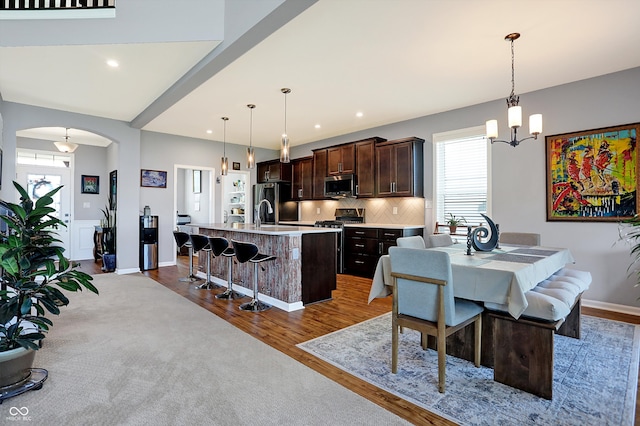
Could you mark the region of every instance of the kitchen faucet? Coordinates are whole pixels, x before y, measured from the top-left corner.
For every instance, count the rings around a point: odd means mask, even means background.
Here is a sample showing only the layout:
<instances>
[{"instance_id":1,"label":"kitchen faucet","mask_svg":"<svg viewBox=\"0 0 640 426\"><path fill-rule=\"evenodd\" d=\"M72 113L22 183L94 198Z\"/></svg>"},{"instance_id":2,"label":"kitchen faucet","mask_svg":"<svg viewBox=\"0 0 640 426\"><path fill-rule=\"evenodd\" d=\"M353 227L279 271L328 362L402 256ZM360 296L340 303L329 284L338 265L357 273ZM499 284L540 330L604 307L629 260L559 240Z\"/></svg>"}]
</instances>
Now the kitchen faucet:
<instances>
[{"instance_id":1,"label":"kitchen faucet","mask_svg":"<svg viewBox=\"0 0 640 426\"><path fill-rule=\"evenodd\" d=\"M262 199L255 207L255 223L256 227L261 227L260 211L261 204L266 202L268 209L268 213L271 214L274 212L271 203L266 199Z\"/></svg>"}]
</instances>

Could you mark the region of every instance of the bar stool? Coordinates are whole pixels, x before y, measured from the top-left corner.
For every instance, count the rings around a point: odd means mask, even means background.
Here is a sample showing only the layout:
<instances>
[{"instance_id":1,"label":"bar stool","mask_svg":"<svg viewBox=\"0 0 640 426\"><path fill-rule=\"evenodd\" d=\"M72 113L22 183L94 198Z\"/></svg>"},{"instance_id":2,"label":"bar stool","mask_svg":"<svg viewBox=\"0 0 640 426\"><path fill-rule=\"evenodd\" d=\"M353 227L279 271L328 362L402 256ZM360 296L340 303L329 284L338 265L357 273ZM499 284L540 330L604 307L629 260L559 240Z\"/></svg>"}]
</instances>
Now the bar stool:
<instances>
[{"instance_id":1,"label":"bar stool","mask_svg":"<svg viewBox=\"0 0 640 426\"><path fill-rule=\"evenodd\" d=\"M254 264L253 289L253 299L249 302L243 304L238 307L242 310L257 312L263 311L270 308L271 306L258 300L258 264L267 261L276 260L275 256L259 253L259 249L255 244L247 242L242 242L231 240L236 254L237 261L241 263L250 262Z\"/></svg>"},{"instance_id":2,"label":"bar stool","mask_svg":"<svg viewBox=\"0 0 640 426\"><path fill-rule=\"evenodd\" d=\"M212 252L208 237L204 235L193 234L190 236L192 243L194 252L204 252L207 257L206 262L207 274L207 278L205 282L199 285L195 288L204 289L218 288L222 286L216 284L211 281L211 254Z\"/></svg>"},{"instance_id":3,"label":"bar stool","mask_svg":"<svg viewBox=\"0 0 640 426\"><path fill-rule=\"evenodd\" d=\"M179 231L173 231L174 237L179 251L183 247L189 247L189 276L185 277L179 279L180 282L193 282L199 279L193 275L193 254L192 245L189 234L185 232Z\"/></svg>"},{"instance_id":4,"label":"bar stool","mask_svg":"<svg viewBox=\"0 0 640 426\"><path fill-rule=\"evenodd\" d=\"M245 296L232 289L233 269L233 258L235 254L234 248L229 246L229 241L223 237L213 237L208 237L211 250L215 257L223 256L228 258L227 281L228 285L226 291L218 294L214 297L221 299L235 299L243 297Z\"/></svg>"}]
</instances>

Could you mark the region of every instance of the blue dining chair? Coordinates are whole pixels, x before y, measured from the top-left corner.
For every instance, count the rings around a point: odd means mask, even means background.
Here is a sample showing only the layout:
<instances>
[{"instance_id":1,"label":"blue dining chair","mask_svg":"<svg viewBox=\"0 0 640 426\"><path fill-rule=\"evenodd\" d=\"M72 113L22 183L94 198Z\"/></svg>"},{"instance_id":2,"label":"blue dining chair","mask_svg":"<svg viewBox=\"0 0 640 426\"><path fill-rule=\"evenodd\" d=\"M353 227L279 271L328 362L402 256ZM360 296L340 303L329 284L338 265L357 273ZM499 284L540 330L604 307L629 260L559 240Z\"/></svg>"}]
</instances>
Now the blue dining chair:
<instances>
[{"instance_id":1,"label":"blue dining chair","mask_svg":"<svg viewBox=\"0 0 640 426\"><path fill-rule=\"evenodd\" d=\"M415 236L401 237L397 238L396 243L398 247L415 248L422 249L426 248L425 240L419 234Z\"/></svg>"},{"instance_id":2,"label":"blue dining chair","mask_svg":"<svg viewBox=\"0 0 640 426\"><path fill-rule=\"evenodd\" d=\"M427 350L427 335L436 337L438 357L438 392L445 392L446 337L473 323L475 323L474 365L480 367L482 317L483 307L471 301L454 298L454 292L449 254L445 252L412 248L392 247L389 250L391 265L391 274L394 283L392 319L392 373L397 373L399 328L406 327L419 331L421 335L421 347Z\"/></svg>"}]
</instances>

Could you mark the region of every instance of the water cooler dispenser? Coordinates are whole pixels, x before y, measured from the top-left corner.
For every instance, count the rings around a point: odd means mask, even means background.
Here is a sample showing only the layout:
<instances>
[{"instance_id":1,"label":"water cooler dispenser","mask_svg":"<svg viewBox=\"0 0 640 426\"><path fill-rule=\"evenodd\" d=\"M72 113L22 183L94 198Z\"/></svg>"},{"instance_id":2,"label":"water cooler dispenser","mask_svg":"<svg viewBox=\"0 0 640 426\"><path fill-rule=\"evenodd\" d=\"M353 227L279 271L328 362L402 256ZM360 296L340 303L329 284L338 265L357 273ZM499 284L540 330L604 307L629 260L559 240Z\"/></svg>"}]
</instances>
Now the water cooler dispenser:
<instances>
[{"instance_id":1,"label":"water cooler dispenser","mask_svg":"<svg viewBox=\"0 0 640 426\"><path fill-rule=\"evenodd\" d=\"M158 216L144 215L146 216L140 216L140 246L139 261L140 269L143 270L158 269Z\"/></svg>"}]
</instances>

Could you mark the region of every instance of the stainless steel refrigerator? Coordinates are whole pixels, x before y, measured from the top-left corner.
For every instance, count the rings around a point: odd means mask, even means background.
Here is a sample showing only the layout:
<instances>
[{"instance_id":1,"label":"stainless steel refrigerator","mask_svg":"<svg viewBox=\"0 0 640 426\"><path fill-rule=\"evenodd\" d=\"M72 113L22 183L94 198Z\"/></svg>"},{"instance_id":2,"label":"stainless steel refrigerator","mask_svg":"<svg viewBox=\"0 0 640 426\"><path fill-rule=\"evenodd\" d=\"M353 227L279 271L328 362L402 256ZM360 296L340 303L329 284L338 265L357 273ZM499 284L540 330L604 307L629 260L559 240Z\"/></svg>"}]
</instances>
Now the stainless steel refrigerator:
<instances>
[{"instance_id":1,"label":"stainless steel refrigerator","mask_svg":"<svg viewBox=\"0 0 640 426\"><path fill-rule=\"evenodd\" d=\"M258 213L262 224L277 224L283 221L298 221L298 203L291 200L291 184L286 182L274 182L270 183L262 183L254 185L253 210L254 211L253 222L255 223L256 214ZM267 201L273 210L271 214L269 211L269 207Z\"/></svg>"}]
</instances>

